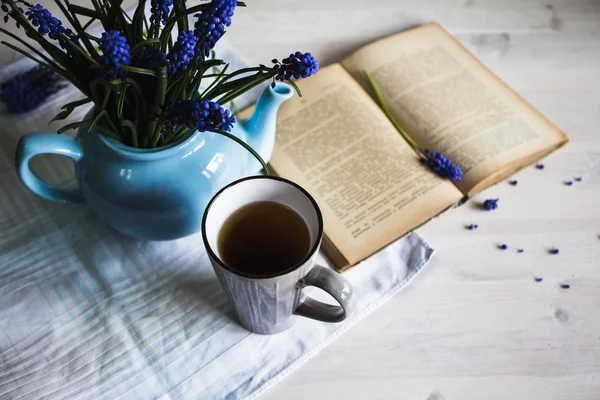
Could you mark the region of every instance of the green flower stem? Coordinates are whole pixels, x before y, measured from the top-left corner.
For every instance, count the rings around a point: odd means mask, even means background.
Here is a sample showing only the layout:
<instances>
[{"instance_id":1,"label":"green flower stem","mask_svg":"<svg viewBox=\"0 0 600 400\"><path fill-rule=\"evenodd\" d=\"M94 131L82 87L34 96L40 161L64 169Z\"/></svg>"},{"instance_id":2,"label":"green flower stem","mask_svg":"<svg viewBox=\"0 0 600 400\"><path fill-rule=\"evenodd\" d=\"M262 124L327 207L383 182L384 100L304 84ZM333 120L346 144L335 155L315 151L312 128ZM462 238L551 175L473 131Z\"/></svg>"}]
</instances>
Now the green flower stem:
<instances>
[{"instance_id":1,"label":"green flower stem","mask_svg":"<svg viewBox=\"0 0 600 400\"><path fill-rule=\"evenodd\" d=\"M267 164L257 152L250 146L245 142L231 133L217 130L213 132L225 136L239 144L243 147L254 156L264 169L266 174L270 176L270 170Z\"/></svg>"},{"instance_id":2,"label":"green flower stem","mask_svg":"<svg viewBox=\"0 0 600 400\"><path fill-rule=\"evenodd\" d=\"M164 106L167 89L167 72L166 67L162 67L158 72L156 91L152 108L149 116L150 120L146 130L146 134L144 140L144 148L151 143L157 143L160 136L160 129L158 129L158 120L154 119L161 114L161 107ZM150 138L150 143L147 142Z\"/></svg>"},{"instance_id":3,"label":"green flower stem","mask_svg":"<svg viewBox=\"0 0 600 400\"><path fill-rule=\"evenodd\" d=\"M136 129L134 123L133 123L129 120L125 120L121 122L122 127L126 127L130 130L132 146L136 148L138 147L138 142Z\"/></svg>"},{"instance_id":4,"label":"green flower stem","mask_svg":"<svg viewBox=\"0 0 600 400\"><path fill-rule=\"evenodd\" d=\"M241 87L226 94L217 101L223 105L231 101L250 90L264 82L265 82L265 78L260 77L255 80L251 82L246 85Z\"/></svg>"},{"instance_id":5,"label":"green flower stem","mask_svg":"<svg viewBox=\"0 0 600 400\"><path fill-rule=\"evenodd\" d=\"M385 103L381 94L375 82L366 70L362 70L363 74L367 80L373 91L377 100L385 114L400 134L411 147L420 154L425 154L419 147L407 134L398 123L393 116L391 112Z\"/></svg>"}]
</instances>

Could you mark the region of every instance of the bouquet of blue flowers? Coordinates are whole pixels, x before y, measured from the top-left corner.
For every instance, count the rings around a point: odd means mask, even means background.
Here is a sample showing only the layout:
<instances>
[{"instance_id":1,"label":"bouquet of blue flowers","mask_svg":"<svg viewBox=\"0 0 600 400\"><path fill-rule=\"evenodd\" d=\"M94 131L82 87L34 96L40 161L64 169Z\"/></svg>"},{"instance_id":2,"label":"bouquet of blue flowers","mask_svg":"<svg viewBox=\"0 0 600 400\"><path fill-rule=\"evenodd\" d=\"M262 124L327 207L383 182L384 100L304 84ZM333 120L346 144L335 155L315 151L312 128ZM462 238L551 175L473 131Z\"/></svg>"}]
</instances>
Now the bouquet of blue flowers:
<instances>
[{"instance_id":1,"label":"bouquet of blue flowers","mask_svg":"<svg viewBox=\"0 0 600 400\"><path fill-rule=\"evenodd\" d=\"M226 61L215 58L213 48L231 24L236 8L246 6L243 2L232 0L214 0L188 8L185 0L140 0L134 13L129 14L121 9L121 0L90 0L90 7L70 4L69 0L54 0L67 19L69 27L39 4L35 5L25 0L0 0L5 23L12 19L23 30L28 38L37 42L44 51L39 51L25 40L1 27L0 31L15 41L2 43L68 80L84 94L86 98L65 105L55 120L65 119L77 107L93 102L94 110L91 118L62 127L59 133L75 128L85 128L89 131L95 130L133 147L152 148L167 145L196 130L216 132L235 139L230 133L236 117L222 106L265 81L287 81L300 93L292 79L307 78L318 71L318 61L309 53L296 52L281 60L274 59L271 66L261 65L229 72ZM101 36L95 36L85 31L98 20L104 31ZM151 2L149 19L145 13L146 1ZM203 80L209 80L210 84L200 91ZM195 23L190 27L190 16L194 17ZM171 34L177 28L176 40Z\"/></svg>"}]
</instances>

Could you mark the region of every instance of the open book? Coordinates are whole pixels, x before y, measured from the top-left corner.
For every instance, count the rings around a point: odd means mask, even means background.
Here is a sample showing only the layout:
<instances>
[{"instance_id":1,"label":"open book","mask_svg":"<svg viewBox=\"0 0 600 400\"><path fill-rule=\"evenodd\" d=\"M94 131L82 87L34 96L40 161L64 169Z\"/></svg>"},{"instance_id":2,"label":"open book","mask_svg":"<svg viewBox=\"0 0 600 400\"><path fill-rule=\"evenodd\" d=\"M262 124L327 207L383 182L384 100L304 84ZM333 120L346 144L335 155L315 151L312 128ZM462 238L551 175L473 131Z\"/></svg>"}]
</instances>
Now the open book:
<instances>
[{"instance_id":1,"label":"open book","mask_svg":"<svg viewBox=\"0 0 600 400\"><path fill-rule=\"evenodd\" d=\"M322 68L314 77L297 83L304 94L283 104L278 114L276 144L270 163L276 174L297 182L314 196L323 212L325 231L323 247L328 257L339 270L345 269L413 230L462 200L503 179L567 143L567 137L476 59L437 23L431 23L386 38L364 47L341 63ZM463 170L462 181L453 182L442 179L428 169L397 131L375 101L362 70L366 70L376 83L388 107L399 124L421 148L441 152Z\"/></svg>"}]
</instances>

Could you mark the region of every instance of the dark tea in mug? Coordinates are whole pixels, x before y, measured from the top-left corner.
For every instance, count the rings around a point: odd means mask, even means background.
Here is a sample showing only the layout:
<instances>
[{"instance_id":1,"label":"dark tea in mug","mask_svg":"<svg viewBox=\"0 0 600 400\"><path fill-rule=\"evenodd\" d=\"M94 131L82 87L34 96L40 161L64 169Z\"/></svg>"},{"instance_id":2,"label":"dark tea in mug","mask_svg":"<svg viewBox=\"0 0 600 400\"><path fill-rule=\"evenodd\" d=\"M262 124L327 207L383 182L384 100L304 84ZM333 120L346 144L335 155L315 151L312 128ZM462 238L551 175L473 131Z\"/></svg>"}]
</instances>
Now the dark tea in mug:
<instances>
[{"instance_id":1,"label":"dark tea in mug","mask_svg":"<svg viewBox=\"0 0 600 400\"><path fill-rule=\"evenodd\" d=\"M285 205L270 201L260 201L245 205L235 211L225 220L218 234L218 251L223 262L231 268L243 273L260 276L274 275L293 267L303 261L310 249L310 236L308 228L304 220L296 211Z\"/></svg>"}]
</instances>

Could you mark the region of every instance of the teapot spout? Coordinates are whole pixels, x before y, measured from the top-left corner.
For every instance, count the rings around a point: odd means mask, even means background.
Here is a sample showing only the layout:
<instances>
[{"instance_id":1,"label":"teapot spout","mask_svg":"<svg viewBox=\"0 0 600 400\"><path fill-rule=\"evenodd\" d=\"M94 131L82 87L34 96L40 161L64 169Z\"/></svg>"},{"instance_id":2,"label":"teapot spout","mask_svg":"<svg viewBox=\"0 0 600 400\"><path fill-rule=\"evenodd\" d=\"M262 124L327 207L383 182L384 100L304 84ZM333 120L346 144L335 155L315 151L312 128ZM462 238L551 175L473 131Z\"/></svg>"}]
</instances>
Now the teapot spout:
<instances>
[{"instance_id":1,"label":"teapot spout","mask_svg":"<svg viewBox=\"0 0 600 400\"><path fill-rule=\"evenodd\" d=\"M277 83L274 88L270 86L264 89L256 105L253 115L247 121L242 122L247 135L247 142L267 163L271 157L273 150L275 141L276 121L277 112L281 104L293 96L294 91L292 87L285 83Z\"/></svg>"}]
</instances>

